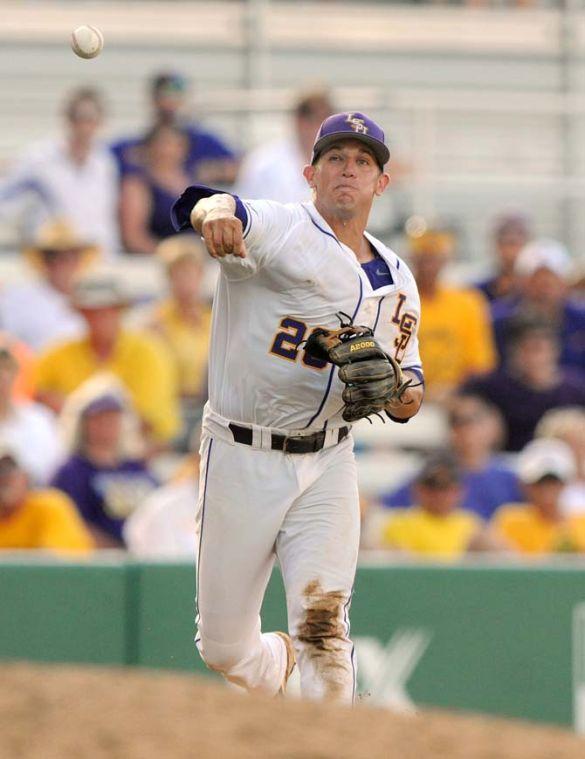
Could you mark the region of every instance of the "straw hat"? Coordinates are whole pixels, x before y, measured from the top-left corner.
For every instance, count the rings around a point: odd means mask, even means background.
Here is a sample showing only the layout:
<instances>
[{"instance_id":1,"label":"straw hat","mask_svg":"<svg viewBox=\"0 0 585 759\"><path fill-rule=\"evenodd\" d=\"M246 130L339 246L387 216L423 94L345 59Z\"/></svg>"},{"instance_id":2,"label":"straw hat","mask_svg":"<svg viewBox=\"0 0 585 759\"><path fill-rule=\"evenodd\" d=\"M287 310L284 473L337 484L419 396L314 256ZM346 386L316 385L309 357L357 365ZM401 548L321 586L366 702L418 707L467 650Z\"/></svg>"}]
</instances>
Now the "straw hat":
<instances>
[{"instance_id":1,"label":"straw hat","mask_svg":"<svg viewBox=\"0 0 585 759\"><path fill-rule=\"evenodd\" d=\"M121 276L113 269L102 268L93 270L84 273L76 279L70 299L71 303L74 308L87 310L105 308L116 306L129 306L132 300Z\"/></svg>"},{"instance_id":2,"label":"straw hat","mask_svg":"<svg viewBox=\"0 0 585 759\"><path fill-rule=\"evenodd\" d=\"M156 254L168 271L177 263L185 261L192 261L201 267L205 264L206 258L206 253L203 243L195 235L187 234L180 234L164 239L157 247Z\"/></svg>"},{"instance_id":3,"label":"straw hat","mask_svg":"<svg viewBox=\"0 0 585 759\"><path fill-rule=\"evenodd\" d=\"M71 251L78 251L82 262L86 265L100 254L100 248L79 236L68 222L62 219L54 219L41 226L34 241L22 250L23 254L35 268L44 268L45 264L42 254L51 252L55 253Z\"/></svg>"}]
</instances>

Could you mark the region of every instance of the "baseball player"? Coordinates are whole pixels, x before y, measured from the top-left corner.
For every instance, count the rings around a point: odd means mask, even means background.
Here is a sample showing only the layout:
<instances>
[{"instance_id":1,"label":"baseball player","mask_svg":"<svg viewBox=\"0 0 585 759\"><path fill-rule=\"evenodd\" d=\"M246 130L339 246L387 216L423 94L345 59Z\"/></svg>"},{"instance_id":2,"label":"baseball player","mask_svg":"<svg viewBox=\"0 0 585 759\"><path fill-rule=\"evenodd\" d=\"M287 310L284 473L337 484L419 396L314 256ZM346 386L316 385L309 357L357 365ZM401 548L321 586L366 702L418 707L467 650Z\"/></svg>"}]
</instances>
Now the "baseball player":
<instances>
[{"instance_id":1,"label":"baseball player","mask_svg":"<svg viewBox=\"0 0 585 759\"><path fill-rule=\"evenodd\" d=\"M172 208L176 229L194 229L202 235L210 255L220 260L221 270L213 311L209 374L209 400L204 413L201 452L201 481L198 511L199 541L197 561L197 647L208 666L248 690L274 694L283 691L297 659L303 696L353 702L357 674L348 618L359 544L359 504L350 422L378 412L401 424L417 413L424 395L417 337L420 306L414 279L402 259L365 231L373 199L385 191L390 179L383 169L390 156L381 127L362 113L341 113L324 120L316 137L311 162L302 172L313 192L314 202L284 205L266 200L249 201L202 186L189 187ZM277 556L286 589L289 632L262 633L260 617L261 602Z\"/></svg>"}]
</instances>

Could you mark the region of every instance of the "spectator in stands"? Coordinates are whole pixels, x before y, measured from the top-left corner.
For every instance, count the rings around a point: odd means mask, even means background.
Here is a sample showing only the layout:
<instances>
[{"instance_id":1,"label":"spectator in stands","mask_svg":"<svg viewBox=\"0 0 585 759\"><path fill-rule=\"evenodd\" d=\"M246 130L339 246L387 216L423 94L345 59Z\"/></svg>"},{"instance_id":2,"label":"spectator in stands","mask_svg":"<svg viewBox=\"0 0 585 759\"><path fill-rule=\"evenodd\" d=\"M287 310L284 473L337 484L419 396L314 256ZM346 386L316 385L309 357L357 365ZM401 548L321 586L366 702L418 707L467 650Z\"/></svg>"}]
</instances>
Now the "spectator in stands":
<instances>
[{"instance_id":1,"label":"spectator in stands","mask_svg":"<svg viewBox=\"0 0 585 759\"><path fill-rule=\"evenodd\" d=\"M253 199L257 198L274 200L285 203L307 201L311 199L311 192L302 174L303 167L309 163L316 134L323 120L332 114L334 110L329 93L324 90L313 90L299 93L293 108L292 121L289 134L283 139L262 145L251 151L243 161L237 184L238 193L241 197Z\"/></svg>"},{"instance_id":2,"label":"spectator in stands","mask_svg":"<svg viewBox=\"0 0 585 759\"><path fill-rule=\"evenodd\" d=\"M153 114L153 122L147 132L162 126L178 128L186 134L188 143L184 161L184 169L190 180L210 185L229 185L233 183L237 174L238 162L233 151L217 136L195 124L189 122L185 115L187 88L187 83L184 77L177 73L165 72L154 76L150 83L150 91ZM144 166L144 136L119 141L111 147L118 164L120 176L124 177L127 173Z\"/></svg>"},{"instance_id":3,"label":"spectator in stands","mask_svg":"<svg viewBox=\"0 0 585 759\"><path fill-rule=\"evenodd\" d=\"M77 280L71 301L86 322L86 332L81 338L58 343L40 355L36 371L37 398L55 411L60 412L67 396L86 380L100 372L112 372L120 379L129 392L134 406L144 426L144 431L153 447L166 444L179 432L179 421L176 383L171 360L163 344L154 337L123 328L122 316L129 299L118 274L106 270L87 272Z\"/></svg>"},{"instance_id":4,"label":"spectator in stands","mask_svg":"<svg viewBox=\"0 0 585 759\"><path fill-rule=\"evenodd\" d=\"M195 561L199 527L196 522L196 507L198 496L199 458L200 426L193 431L189 443L191 451L169 483L154 491L133 511L124 524L123 535L128 550L135 555L146 559L161 558L181 558Z\"/></svg>"},{"instance_id":5,"label":"spectator in stands","mask_svg":"<svg viewBox=\"0 0 585 759\"><path fill-rule=\"evenodd\" d=\"M55 217L66 218L81 238L98 246L104 258L112 258L119 251L118 220L119 193L116 166L109 149L98 141L104 118L104 105L99 92L89 88L74 90L66 100L64 110L66 131L64 137L34 146L15 166L7 178L0 186L0 206L8 207L9 202L24 196L33 197L36 202L35 211L27 213L27 219L34 219L34 224L27 222L24 229L27 239L34 239L39 221Z\"/></svg>"},{"instance_id":6,"label":"spectator in stands","mask_svg":"<svg viewBox=\"0 0 585 759\"><path fill-rule=\"evenodd\" d=\"M63 409L62 418L69 452L69 456L55 474L52 484L71 498L91 531L97 547L102 548L124 546L122 531L126 519L158 484L142 455L144 450L138 431L138 421L132 411L129 399L122 385L112 375L101 375L93 378L77 389L68 399Z\"/></svg>"},{"instance_id":7,"label":"spectator in stands","mask_svg":"<svg viewBox=\"0 0 585 759\"><path fill-rule=\"evenodd\" d=\"M59 552L90 552L93 547L93 541L78 514L75 506L65 494L53 489L35 490L30 488L27 476L20 464L17 454L8 447L0 446L0 549L42 549Z\"/></svg>"},{"instance_id":8,"label":"spectator in stands","mask_svg":"<svg viewBox=\"0 0 585 759\"><path fill-rule=\"evenodd\" d=\"M499 350L503 358L505 350L506 334L514 318L519 315L538 317L552 325L558 333L560 344L559 362L561 367L580 374L582 381L585 377L585 306L569 296L569 283L571 268L571 260L565 248L558 241L541 239L528 244L520 253L516 261L515 270L519 278L520 296L517 300L504 299L493 304L494 327Z\"/></svg>"},{"instance_id":9,"label":"spectator in stands","mask_svg":"<svg viewBox=\"0 0 585 759\"><path fill-rule=\"evenodd\" d=\"M525 502L505 505L496 512L493 522L496 532L511 546L520 553L541 554L560 552L585 552L585 514L563 516L560 500L564 486L574 478L575 464L571 448L559 440L548 440L538 439L528 444L519 457L518 472L525 490Z\"/></svg>"},{"instance_id":10,"label":"spectator in stands","mask_svg":"<svg viewBox=\"0 0 585 759\"><path fill-rule=\"evenodd\" d=\"M70 299L75 278L81 270L97 254L97 248L80 239L66 222L54 220L42 227L34 244L22 251L33 268L35 276L21 283L5 287L0 294L0 324L12 334L22 340L36 352L54 341L79 335L83 332L84 324L82 318L71 306Z\"/></svg>"},{"instance_id":11,"label":"spectator in stands","mask_svg":"<svg viewBox=\"0 0 585 759\"><path fill-rule=\"evenodd\" d=\"M409 509L394 511L387 519L383 531L383 542L385 547L396 549L412 554L455 561L469 551L496 549L500 546L482 520L474 514L460 508L463 491L460 471L454 459L444 454L432 457L428 460L417 478L415 487L416 505Z\"/></svg>"},{"instance_id":12,"label":"spectator in stands","mask_svg":"<svg viewBox=\"0 0 585 759\"><path fill-rule=\"evenodd\" d=\"M199 240L193 236L179 235L162 242L157 252L165 267L169 290L168 296L157 304L147 326L164 341L174 362L177 375L183 422L182 443L188 443L194 425L200 421L203 404L207 399L207 367L211 322L211 309L203 299L202 288L205 259L205 251Z\"/></svg>"},{"instance_id":13,"label":"spectator in stands","mask_svg":"<svg viewBox=\"0 0 585 759\"><path fill-rule=\"evenodd\" d=\"M496 222L493 234L496 272L491 276L476 285L491 302L501 298L516 297L518 293L517 276L515 269L516 260L521 250L530 241L531 235L528 221L524 216L517 214L511 214L500 217Z\"/></svg>"},{"instance_id":14,"label":"spectator in stands","mask_svg":"<svg viewBox=\"0 0 585 759\"><path fill-rule=\"evenodd\" d=\"M419 332L420 351L425 372L425 381L427 400L444 402L459 384L471 376L491 370L495 365L495 352L487 302L482 294L474 289L448 286L441 282L441 275L454 251L454 239L451 233L437 229L426 229L418 234L409 236L410 260L421 298L422 317Z\"/></svg>"},{"instance_id":15,"label":"spectator in stands","mask_svg":"<svg viewBox=\"0 0 585 759\"><path fill-rule=\"evenodd\" d=\"M521 493L516 473L493 452L501 445L503 434L503 421L497 409L480 398L472 396L454 396L449 405L448 418L451 450L460 470L462 491L460 507L472 512L488 521L499 506L520 499ZM416 478L395 491L381 498L382 504L387 507L408 507L416 503Z\"/></svg>"},{"instance_id":16,"label":"spectator in stands","mask_svg":"<svg viewBox=\"0 0 585 759\"><path fill-rule=\"evenodd\" d=\"M564 515L568 515L585 513L585 408L569 407L549 411L544 415L536 427L535 434L537 438L561 440L571 448L574 456L576 467L576 477L565 486L560 498L560 504Z\"/></svg>"},{"instance_id":17,"label":"spectator in stands","mask_svg":"<svg viewBox=\"0 0 585 759\"><path fill-rule=\"evenodd\" d=\"M175 234L170 215L172 204L190 182L184 167L188 146L187 135L177 127L170 125L161 125L154 128L143 140L144 162L142 167L127 173L122 180L121 195L121 229L125 249L130 253L152 254L161 240Z\"/></svg>"},{"instance_id":18,"label":"spectator in stands","mask_svg":"<svg viewBox=\"0 0 585 759\"><path fill-rule=\"evenodd\" d=\"M585 386L579 379L565 374L560 370L558 361L559 351L558 341L555 330L547 322L526 318L517 318L510 326L506 365L492 373L469 380L462 388L465 393L480 396L500 410L506 425L505 449L509 451L520 451L532 439L537 424L545 412L550 409L585 404Z\"/></svg>"},{"instance_id":19,"label":"spectator in stands","mask_svg":"<svg viewBox=\"0 0 585 759\"><path fill-rule=\"evenodd\" d=\"M42 485L47 483L61 460L62 452L55 419L52 413L45 407L31 401L17 401L14 397L13 387L18 371L18 363L14 356L8 349L0 347L0 441L15 451L22 466L31 480L37 485Z\"/></svg>"}]
</instances>

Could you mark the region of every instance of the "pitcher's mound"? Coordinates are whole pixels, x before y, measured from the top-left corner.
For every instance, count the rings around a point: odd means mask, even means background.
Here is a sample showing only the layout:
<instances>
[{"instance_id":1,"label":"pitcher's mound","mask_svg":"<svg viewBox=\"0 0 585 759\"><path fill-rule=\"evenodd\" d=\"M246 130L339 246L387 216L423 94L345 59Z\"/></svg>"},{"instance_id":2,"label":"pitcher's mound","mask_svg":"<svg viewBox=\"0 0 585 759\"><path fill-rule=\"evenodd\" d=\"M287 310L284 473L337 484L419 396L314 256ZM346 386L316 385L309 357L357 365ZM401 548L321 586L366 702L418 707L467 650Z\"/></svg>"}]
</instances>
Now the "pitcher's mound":
<instances>
[{"instance_id":1,"label":"pitcher's mound","mask_svg":"<svg viewBox=\"0 0 585 759\"><path fill-rule=\"evenodd\" d=\"M353 709L296 701L276 701L239 695L214 682L187 675L133 670L5 664L0 670L0 757L7 759L273 759L584 759L585 741L562 730L497 719L456 715L429 710L413 717L396 716L384 710L363 706Z\"/></svg>"}]
</instances>

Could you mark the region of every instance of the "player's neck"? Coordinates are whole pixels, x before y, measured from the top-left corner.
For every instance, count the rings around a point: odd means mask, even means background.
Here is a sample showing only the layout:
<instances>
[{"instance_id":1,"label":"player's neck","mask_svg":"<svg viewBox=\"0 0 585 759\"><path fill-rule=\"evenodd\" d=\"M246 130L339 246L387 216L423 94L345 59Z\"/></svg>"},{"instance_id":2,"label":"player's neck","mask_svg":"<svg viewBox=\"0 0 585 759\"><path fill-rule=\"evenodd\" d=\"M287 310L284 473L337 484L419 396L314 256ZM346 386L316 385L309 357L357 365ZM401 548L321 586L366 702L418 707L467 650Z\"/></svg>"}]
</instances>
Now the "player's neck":
<instances>
[{"instance_id":1,"label":"player's neck","mask_svg":"<svg viewBox=\"0 0 585 759\"><path fill-rule=\"evenodd\" d=\"M373 254L370 246L367 240L364 236L365 224L363 220L359 218L346 219L335 217L324 217L340 242L349 247L354 253L357 259L361 264L373 259Z\"/></svg>"}]
</instances>

